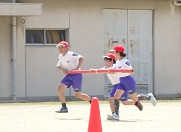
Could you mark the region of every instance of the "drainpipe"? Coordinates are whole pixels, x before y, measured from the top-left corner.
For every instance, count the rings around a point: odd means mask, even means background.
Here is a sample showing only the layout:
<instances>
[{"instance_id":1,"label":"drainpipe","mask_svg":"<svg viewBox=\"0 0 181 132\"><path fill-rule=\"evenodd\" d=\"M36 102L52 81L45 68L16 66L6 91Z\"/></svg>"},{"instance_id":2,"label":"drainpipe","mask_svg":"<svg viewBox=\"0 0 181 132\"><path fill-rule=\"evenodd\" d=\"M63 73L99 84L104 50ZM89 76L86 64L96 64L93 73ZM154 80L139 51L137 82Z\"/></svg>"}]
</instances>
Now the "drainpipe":
<instances>
[{"instance_id":1,"label":"drainpipe","mask_svg":"<svg viewBox=\"0 0 181 132\"><path fill-rule=\"evenodd\" d=\"M12 74L13 82L13 91L12 95L13 101L17 101L16 88L16 35L17 37L16 32L16 17L13 16L12 19L12 24L11 22L12 30L12 68L13 66L12 70L13 76ZM13 0L13 3L16 3L16 0Z\"/></svg>"}]
</instances>

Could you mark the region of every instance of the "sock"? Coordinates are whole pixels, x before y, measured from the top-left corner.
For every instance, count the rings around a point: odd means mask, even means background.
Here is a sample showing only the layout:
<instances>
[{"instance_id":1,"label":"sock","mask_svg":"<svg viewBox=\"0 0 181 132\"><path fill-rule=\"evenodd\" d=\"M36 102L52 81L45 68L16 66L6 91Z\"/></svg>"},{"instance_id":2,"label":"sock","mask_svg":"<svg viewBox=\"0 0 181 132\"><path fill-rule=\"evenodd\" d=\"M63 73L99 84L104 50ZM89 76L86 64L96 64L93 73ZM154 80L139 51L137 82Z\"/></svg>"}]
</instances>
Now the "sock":
<instances>
[{"instance_id":1,"label":"sock","mask_svg":"<svg viewBox=\"0 0 181 132\"><path fill-rule=\"evenodd\" d=\"M136 101L135 104L135 106L138 106L136 107L140 106L141 103L138 101Z\"/></svg>"},{"instance_id":2,"label":"sock","mask_svg":"<svg viewBox=\"0 0 181 132\"><path fill-rule=\"evenodd\" d=\"M89 101L90 105L91 104L92 96Z\"/></svg>"},{"instance_id":3,"label":"sock","mask_svg":"<svg viewBox=\"0 0 181 132\"><path fill-rule=\"evenodd\" d=\"M117 99L114 100L115 112L118 116L119 114L119 100Z\"/></svg>"},{"instance_id":4,"label":"sock","mask_svg":"<svg viewBox=\"0 0 181 132\"><path fill-rule=\"evenodd\" d=\"M66 106L66 103L62 103L62 107L64 108L68 108Z\"/></svg>"},{"instance_id":5,"label":"sock","mask_svg":"<svg viewBox=\"0 0 181 132\"><path fill-rule=\"evenodd\" d=\"M150 96L141 94L139 95L138 96L138 100L148 100L148 101L152 98Z\"/></svg>"},{"instance_id":6,"label":"sock","mask_svg":"<svg viewBox=\"0 0 181 132\"><path fill-rule=\"evenodd\" d=\"M139 102L140 101L136 101L135 104L137 106Z\"/></svg>"}]
</instances>

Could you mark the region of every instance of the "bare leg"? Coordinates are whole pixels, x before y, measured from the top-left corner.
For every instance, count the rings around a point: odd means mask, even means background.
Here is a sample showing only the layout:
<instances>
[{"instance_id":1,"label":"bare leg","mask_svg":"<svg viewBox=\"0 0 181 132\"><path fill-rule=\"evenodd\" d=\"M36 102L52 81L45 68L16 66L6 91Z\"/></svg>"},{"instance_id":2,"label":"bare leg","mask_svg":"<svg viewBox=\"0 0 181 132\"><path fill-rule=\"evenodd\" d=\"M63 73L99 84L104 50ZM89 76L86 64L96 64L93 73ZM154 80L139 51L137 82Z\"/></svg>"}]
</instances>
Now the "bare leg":
<instances>
[{"instance_id":1,"label":"bare leg","mask_svg":"<svg viewBox=\"0 0 181 132\"><path fill-rule=\"evenodd\" d=\"M64 90L68 87L66 85L61 83L58 87L58 93L59 99L61 103L65 103L66 101L64 93Z\"/></svg>"},{"instance_id":2,"label":"bare leg","mask_svg":"<svg viewBox=\"0 0 181 132\"><path fill-rule=\"evenodd\" d=\"M117 89L115 94L114 95L114 99L118 99L123 95L125 91L123 90Z\"/></svg>"},{"instance_id":3,"label":"bare leg","mask_svg":"<svg viewBox=\"0 0 181 132\"><path fill-rule=\"evenodd\" d=\"M61 113L68 113L68 108L66 106L66 101L64 93L64 90L68 87L66 85L61 83L58 87L58 93L59 99L62 104L62 108L58 111L56 111L54 112Z\"/></svg>"},{"instance_id":4,"label":"bare leg","mask_svg":"<svg viewBox=\"0 0 181 132\"><path fill-rule=\"evenodd\" d=\"M138 108L141 112L143 110L143 106L142 105L139 101L136 93L132 93L134 94L130 94L131 99L135 102L135 106L138 107Z\"/></svg>"},{"instance_id":5,"label":"bare leg","mask_svg":"<svg viewBox=\"0 0 181 132\"><path fill-rule=\"evenodd\" d=\"M75 95L76 97L86 101L90 101L91 99L91 97L86 94L78 92L75 92Z\"/></svg>"},{"instance_id":6,"label":"bare leg","mask_svg":"<svg viewBox=\"0 0 181 132\"><path fill-rule=\"evenodd\" d=\"M109 100L110 108L112 113L115 111L114 106L114 97L110 97Z\"/></svg>"},{"instance_id":7,"label":"bare leg","mask_svg":"<svg viewBox=\"0 0 181 132\"><path fill-rule=\"evenodd\" d=\"M115 94L114 95L114 111L112 112L115 112L119 117L119 98L123 95L125 91L123 90L117 89Z\"/></svg>"},{"instance_id":8,"label":"bare leg","mask_svg":"<svg viewBox=\"0 0 181 132\"><path fill-rule=\"evenodd\" d=\"M141 94L137 96L139 101L142 100L148 100L148 101L152 98L148 95ZM127 101L122 101L122 104L125 105L135 105L135 102L133 100L129 100Z\"/></svg>"},{"instance_id":9,"label":"bare leg","mask_svg":"<svg viewBox=\"0 0 181 132\"><path fill-rule=\"evenodd\" d=\"M139 101L138 100L137 94L135 93L131 94L130 93L130 98L135 102Z\"/></svg>"},{"instance_id":10,"label":"bare leg","mask_svg":"<svg viewBox=\"0 0 181 132\"><path fill-rule=\"evenodd\" d=\"M129 100L127 101L122 101L122 104L125 105L135 105L135 102L133 100Z\"/></svg>"}]
</instances>

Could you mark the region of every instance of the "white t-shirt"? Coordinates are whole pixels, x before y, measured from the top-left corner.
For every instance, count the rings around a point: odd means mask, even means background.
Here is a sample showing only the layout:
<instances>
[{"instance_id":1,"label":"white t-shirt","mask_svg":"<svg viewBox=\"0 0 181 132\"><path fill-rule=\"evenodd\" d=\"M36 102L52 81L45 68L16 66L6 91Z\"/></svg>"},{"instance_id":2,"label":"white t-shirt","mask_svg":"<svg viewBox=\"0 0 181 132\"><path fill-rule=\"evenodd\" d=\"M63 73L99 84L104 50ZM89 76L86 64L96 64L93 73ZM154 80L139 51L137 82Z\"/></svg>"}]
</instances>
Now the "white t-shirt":
<instances>
[{"instance_id":1,"label":"white t-shirt","mask_svg":"<svg viewBox=\"0 0 181 132\"><path fill-rule=\"evenodd\" d=\"M130 62L126 59L121 59L123 60L117 60L115 66L116 64L115 69L117 70L121 69L125 69L132 70L132 67ZM123 73L119 72L118 75L120 77L125 77L131 75L128 73Z\"/></svg>"},{"instance_id":2,"label":"white t-shirt","mask_svg":"<svg viewBox=\"0 0 181 132\"><path fill-rule=\"evenodd\" d=\"M70 51L69 51L63 56L61 53L58 58L57 67L60 67L66 70L66 71L70 71L76 68L77 68L78 64L79 64L79 60L82 56L74 52Z\"/></svg>"},{"instance_id":3,"label":"white t-shirt","mask_svg":"<svg viewBox=\"0 0 181 132\"><path fill-rule=\"evenodd\" d=\"M120 83L119 78L120 78L118 73L110 74L107 73L107 75L109 79L113 85ZM114 70L115 65L114 63L110 68L113 68ZM100 68L104 70L109 69L106 67L102 67L104 68Z\"/></svg>"}]
</instances>

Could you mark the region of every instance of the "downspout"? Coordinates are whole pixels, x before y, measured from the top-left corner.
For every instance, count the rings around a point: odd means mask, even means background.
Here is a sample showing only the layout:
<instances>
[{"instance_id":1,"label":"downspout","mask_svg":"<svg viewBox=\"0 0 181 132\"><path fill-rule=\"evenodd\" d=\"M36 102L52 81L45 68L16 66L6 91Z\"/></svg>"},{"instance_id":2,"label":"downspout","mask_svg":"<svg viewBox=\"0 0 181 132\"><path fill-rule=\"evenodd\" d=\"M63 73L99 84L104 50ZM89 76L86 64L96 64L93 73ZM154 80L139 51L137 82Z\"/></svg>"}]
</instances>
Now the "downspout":
<instances>
[{"instance_id":1,"label":"downspout","mask_svg":"<svg viewBox=\"0 0 181 132\"><path fill-rule=\"evenodd\" d=\"M16 88L16 35L17 37L16 32L16 17L13 16L12 19L12 24L11 22L12 30L12 68L13 66L12 71L13 75L12 73L13 86L13 90L12 97L13 101L17 101ZM16 0L13 0L13 3L16 3Z\"/></svg>"}]
</instances>

